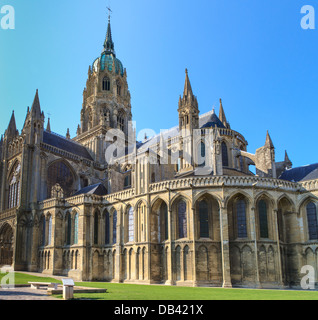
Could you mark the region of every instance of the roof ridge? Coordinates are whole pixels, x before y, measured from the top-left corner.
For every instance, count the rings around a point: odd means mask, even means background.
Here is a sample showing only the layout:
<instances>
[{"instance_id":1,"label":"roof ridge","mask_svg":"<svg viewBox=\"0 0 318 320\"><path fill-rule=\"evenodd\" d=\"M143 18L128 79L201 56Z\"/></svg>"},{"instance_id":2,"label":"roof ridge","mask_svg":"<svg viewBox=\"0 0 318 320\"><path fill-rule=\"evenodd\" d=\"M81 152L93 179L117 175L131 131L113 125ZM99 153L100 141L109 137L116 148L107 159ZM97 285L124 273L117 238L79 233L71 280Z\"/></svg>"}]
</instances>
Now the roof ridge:
<instances>
[{"instance_id":1,"label":"roof ridge","mask_svg":"<svg viewBox=\"0 0 318 320\"><path fill-rule=\"evenodd\" d=\"M46 129L43 130L48 133L56 136L65 140L66 141L71 142L78 145L83 147L86 148L86 147L78 142L71 139L67 139L66 137L61 135L57 133L52 131L49 131Z\"/></svg>"}]
</instances>

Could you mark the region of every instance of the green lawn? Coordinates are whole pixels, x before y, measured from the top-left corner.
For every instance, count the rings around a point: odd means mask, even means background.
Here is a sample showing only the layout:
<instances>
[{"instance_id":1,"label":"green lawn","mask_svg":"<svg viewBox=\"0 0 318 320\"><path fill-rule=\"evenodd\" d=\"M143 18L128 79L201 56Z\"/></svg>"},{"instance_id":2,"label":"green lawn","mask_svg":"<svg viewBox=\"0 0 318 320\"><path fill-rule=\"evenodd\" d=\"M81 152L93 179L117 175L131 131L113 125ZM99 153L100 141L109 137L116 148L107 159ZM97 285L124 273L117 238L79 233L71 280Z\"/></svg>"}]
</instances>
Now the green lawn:
<instances>
[{"instance_id":1,"label":"green lawn","mask_svg":"<svg viewBox=\"0 0 318 320\"><path fill-rule=\"evenodd\" d=\"M204 288L176 287L152 285L141 285L119 284L95 282L80 282L75 285L98 288L106 288L108 293L75 294L75 299L110 300L163 300L167 301L172 300L318 300L318 292L314 291L271 290L238 289ZM52 278L31 276L21 273L15 273L15 284L26 284L30 281L49 282L61 282ZM0 273L0 281L3 276ZM58 297L63 298L60 294Z\"/></svg>"},{"instance_id":2,"label":"green lawn","mask_svg":"<svg viewBox=\"0 0 318 320\"><path fill-rule=\"evenodd\" d=\"M28 284L29 281L40 282L49 282L60 283L62 282L53 278L43 277L34 276L16 272L14 274L14 282L17 286L18 285ZM0 282L5 275L0 273Z\"/></svg>"}]
</instances>

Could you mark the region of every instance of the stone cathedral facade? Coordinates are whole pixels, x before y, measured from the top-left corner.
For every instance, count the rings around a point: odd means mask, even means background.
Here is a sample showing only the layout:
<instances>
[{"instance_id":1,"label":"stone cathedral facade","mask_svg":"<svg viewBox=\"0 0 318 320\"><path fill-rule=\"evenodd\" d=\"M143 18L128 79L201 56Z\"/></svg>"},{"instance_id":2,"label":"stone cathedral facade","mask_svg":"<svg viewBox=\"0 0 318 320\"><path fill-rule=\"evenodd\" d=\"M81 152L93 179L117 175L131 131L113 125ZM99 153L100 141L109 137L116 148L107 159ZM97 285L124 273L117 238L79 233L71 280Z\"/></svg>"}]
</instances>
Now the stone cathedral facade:
<instances>
[{"instance_id":1,"label":"stone cathedral facade","mask_svg":"<svg viewBox=\"0 0 318 320\"><path fill-rule=\"evenodd\" d=\"M310 265L317 271L318 233L317 213L318 199L318 164L293 169L287 153L283 161L277 162L275 158L275 148L268 132L264 144L253 153L247 151L248 143L242 134L232 129L228 121L221 100L218 117L214 109L202 116L186 70L184 91L179 100L177 126L159 135L137 143L132 125L132 109L126 69L116 55L109 21L103 51L89 68L81 113L81 122L78 126L76 137L71 139L68 129L65 137L51 131L50 118L46 123L37 91L31 108L27 112L21 133L16 129L14 112L0 143L0 265L12 265L16 271L28 271L72 277L76 280L191 286L256 287L276 287L299 286L301 266ZM113 164L106 161L105 152L116 139L124 145L124 152ZM119 138L111 139L108 134L113 128L123 133Z\"/></svg>"}]
</instances>

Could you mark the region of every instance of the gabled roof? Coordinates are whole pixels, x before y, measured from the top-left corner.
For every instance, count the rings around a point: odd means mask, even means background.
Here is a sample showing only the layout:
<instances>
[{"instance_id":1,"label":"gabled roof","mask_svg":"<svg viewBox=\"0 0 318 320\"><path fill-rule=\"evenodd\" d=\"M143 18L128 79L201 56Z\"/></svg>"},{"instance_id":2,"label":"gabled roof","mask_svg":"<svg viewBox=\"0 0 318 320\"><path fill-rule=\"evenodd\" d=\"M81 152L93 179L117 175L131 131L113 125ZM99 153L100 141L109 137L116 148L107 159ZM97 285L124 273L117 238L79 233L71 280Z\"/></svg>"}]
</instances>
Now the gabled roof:
<instances>
[{"instance_id":1,"label":"gabled roof","mask_svg":"<svg viewBox=\"0 0 318 320\"><path fill-rule=\"evenodd\" d=\"M295 168L284 171L279 178L280 179L289 181L294 182L306 181L309 180L318 179L318 163L314 164Z\"/></svg>"},{"instance_id":2,"label":"gabled roof","mask_svg":"<svg viewBox=\"0 0 318 320\"><path fill-rule=\"evenodd\" d=\"M63 150L83 158L93 161L93 159L86 148L83 146L71 140L69 140L51 132L44 130L43 135L43 141L44 143Z\"/></svg>"},{"instance_id":3,"label":"gabled roof","mask_svg":"<svg viewBox=\"0 0 318 320\"><path fill-rule=\"evenodd\" d=\"M221 128L227 128L224 125L214 112L213 112L211 116L207 118L207 122L203 125L202 124L201 128L212 128L210 127L216 128L214 127Z\"/></svg>"},{"instance_id":4,"label":"gabled roof","mask_svg":"<svg viewBox=\"0 0 318 320\"><path fill-rule=\"evenodd\" d=\"M101 184L97 184L86 187L82 189L73 195L75 196L85 194L95 195L102 196L107 195L107 191L106 187L103 184L99 183Z\"/></svg>"}]
</instances>

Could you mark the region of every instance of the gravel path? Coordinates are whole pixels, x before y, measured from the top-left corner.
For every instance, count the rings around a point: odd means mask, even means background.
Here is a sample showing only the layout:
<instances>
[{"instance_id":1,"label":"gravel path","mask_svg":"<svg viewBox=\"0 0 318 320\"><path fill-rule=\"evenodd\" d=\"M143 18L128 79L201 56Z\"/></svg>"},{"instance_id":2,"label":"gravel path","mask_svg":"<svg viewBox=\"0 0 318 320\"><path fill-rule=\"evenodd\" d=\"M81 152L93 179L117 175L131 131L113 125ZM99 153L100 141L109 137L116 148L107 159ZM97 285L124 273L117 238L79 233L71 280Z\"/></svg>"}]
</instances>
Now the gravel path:
<instances>
[{"instance_id":1,"label":"gravel path","mask_svg":"<svg viewBox=\"0 0 318 320\"><path fill-rule=\"evenodd\" d=\"M0 300L57 300L61 301L62 300L53 297L46 294L46 290L38 290L32 289L29 287L21 287L23 288L6 289L0 288Z\"/></svg>"}]
</instances>

